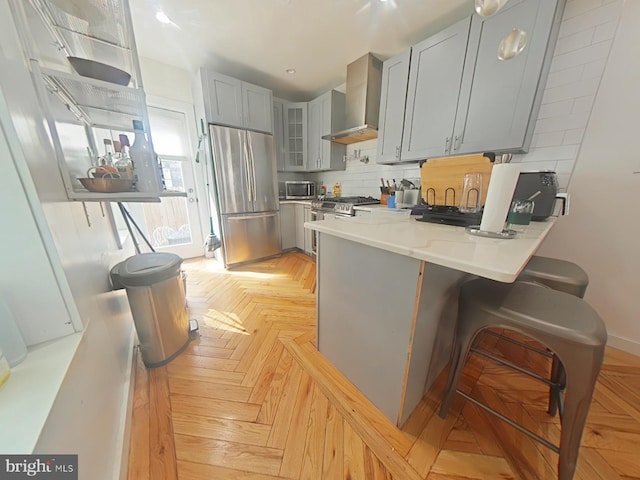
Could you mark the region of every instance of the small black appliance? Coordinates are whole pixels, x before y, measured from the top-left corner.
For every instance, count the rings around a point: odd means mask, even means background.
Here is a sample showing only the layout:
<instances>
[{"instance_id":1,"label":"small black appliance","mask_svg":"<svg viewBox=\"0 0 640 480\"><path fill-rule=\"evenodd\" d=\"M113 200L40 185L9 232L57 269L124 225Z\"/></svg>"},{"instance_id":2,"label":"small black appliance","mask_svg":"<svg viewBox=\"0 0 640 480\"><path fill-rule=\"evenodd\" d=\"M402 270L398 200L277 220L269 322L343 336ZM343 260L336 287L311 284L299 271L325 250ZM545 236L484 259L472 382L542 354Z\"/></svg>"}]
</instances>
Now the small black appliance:
<instances>
[{"instance_id":1,"label":"small black appliance","mask_svg":"<svg viewBox=\"0 0 640 480\"><path fill-rule=\"evenodd\" d=\"M521 172L514 193L513 200L522 200L530 197L539 191L541 192L534 200L534 209L531 220L536 221L543 221L553 214L555 206L556 197L558 193L558 184L556 172L551 171L533 171L529 172Z\"/></svg>"}]
</instances>

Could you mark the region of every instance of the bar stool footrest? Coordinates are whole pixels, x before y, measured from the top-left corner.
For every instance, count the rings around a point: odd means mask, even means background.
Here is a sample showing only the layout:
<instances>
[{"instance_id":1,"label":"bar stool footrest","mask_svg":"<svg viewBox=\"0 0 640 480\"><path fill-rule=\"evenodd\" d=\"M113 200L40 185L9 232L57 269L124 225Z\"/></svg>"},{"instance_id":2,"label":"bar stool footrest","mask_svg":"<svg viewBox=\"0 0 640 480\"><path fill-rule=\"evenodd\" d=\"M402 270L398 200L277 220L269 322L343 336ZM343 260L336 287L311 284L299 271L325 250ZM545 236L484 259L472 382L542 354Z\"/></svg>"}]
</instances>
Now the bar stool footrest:
<instances>
[{"instance_id":1,"label":"bar stool footrest","mask_svg":"<svg viewBox=\"0 0 640 480\"><path fill-rule=\"evenodd\" d=\"M561 390L564 388L563 385L553 382L548 379L526 369L508 361L477 348L473 347L469 349L470 351L478 354L495 361L495 362L513 369L519 372L527 375L551 387Z\"/></svg>"},{"instance_id":2,"label":"bar stool footrest","mask_svg":"<svg viewBox=\"0 0 640 480\"><path fill-rule=\"evenodd\" d=\"M492 414L501 420L548 448L557 454L561 453L559 447L533 432L527 429L483 403L470 396L458 389L455 391L467 400L479 407Z\"/></svg>"},{"instance_id":3,"label":"bar stool footrest","mask_svg":"<svg viewBox=\"0 0 640 480\"><path fill-rule=\"evenodd\" d=\"M518 341L511 338L505 335L500 334L489 330L484 330L483 332L484 334L493 336L507 342L524 348L550 358L553 358L553 354L551 352L540 349Z\"/></svg>"}]
</instances>

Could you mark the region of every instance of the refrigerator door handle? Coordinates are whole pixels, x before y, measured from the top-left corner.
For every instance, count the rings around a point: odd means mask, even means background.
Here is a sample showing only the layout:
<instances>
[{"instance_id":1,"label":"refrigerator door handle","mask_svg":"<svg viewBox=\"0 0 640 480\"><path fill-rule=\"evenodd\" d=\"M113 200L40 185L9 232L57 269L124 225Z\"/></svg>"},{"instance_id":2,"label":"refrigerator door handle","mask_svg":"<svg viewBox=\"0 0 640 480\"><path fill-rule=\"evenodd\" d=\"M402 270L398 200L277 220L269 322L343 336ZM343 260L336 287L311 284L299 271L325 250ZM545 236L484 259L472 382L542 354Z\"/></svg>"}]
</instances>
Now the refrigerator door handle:
<instances>
[{"instance_id":1,"label":"refrigerator door handle","mask_svg":"<svg viewBox=\"0 0 640 480\"><path fill-rule=\"evenodd\" d=\"M242 220L249 220L263 218L268 218L273 217L277 215L277 213L266 213L264 214L251 215L243 216L230 216L230 219L237 221Z\"/></svg>"},{"instance_id":2,"label":"refrigerator door handle","mask_svg":"<svg viewBox=\"0 0 640 480\"><path fill-rule=\"evenodd\" d=\"M257 182L255 174L255 166L253 150L248 137L247 141L249 154L248 157L250 164L250 170L252 178L252 185L253 191L252 196L254 204L254 211L256 206L255 204L257 200L257 193L256 188Z\"/></svg>"},{"instance_id":3,"label":"refrigerator door handle","mask_svg":"<svg viewBox=\"0 0 640 480\"><path fill-rule=\"evenodd\" d=\"M255 208L254 187L252 181L253 177L251 172L252 164L250 157L248 144L245 131L244 136L244 146L243 144L245 162L247 183L248 187L248 192L247 192L249 200L252 204L254 210Z\"/></svg>"}]
</instances>

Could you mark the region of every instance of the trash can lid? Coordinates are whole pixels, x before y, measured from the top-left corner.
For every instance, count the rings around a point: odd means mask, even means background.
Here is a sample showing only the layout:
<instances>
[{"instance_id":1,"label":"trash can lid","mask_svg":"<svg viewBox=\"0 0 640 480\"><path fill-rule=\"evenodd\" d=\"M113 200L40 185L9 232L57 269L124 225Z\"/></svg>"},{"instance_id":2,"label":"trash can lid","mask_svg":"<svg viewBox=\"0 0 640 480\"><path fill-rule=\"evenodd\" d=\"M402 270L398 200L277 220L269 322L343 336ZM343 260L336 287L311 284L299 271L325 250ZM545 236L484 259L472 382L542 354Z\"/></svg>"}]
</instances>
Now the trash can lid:
<instances>
[{"instance_id":1,"label":"trash can lid","mask_svg":"<svg viewBox=\"0 0 640 480\"><path fill-rule=\"evenodd\" d=\"M120 269L124 261L122 261L111 268L110 273L110 278L113 291L114 290L123 289L124 285L121 283L120 274Z\"/></svg>"},{"instance_id":2,"label":"trash can lid","mask_svg":"<svg viewBox=\"0 0 640 480\"><path fill-rule=\"evenodd\" d=\"M162 252L153 252L134 255L121 263L118 270L119 278L122 284L126 286L148 286L171 278L179 275L179 270L182 262L182 258L175 254Z\"/></svg>"}]
</instances>

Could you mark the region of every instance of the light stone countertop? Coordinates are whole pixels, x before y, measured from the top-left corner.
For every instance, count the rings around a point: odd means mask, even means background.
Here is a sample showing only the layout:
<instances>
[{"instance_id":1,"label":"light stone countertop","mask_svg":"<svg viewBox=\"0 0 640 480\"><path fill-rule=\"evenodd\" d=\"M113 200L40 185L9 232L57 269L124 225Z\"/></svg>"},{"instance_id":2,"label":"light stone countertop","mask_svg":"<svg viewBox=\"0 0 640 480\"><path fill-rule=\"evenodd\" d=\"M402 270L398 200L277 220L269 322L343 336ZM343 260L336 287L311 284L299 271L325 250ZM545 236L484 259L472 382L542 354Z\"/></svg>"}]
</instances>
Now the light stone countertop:
<instances>
[{"instance_id":1,"label":"light stone countertop","mask_svg":"<svg viewBox=\"0 0 640 480\"><path fill-rule=\"evenodd\" d=\"M540 245L557 219L551 218L544 222L532 222L523 233L519 233L515 239L494 239L475 236L466 233L464 228L430 223L420 222L413 217L390 215L370 215L330 219L304 223L306 228L391 252L487 278L508 283L513 282Z\"/></svg>"},{"instance_id":2,"label":"light stone countertop","mask_svg":"<svg viewBox=\"0 0 640 480\"><path fill-rule=\"evenodd\" d=\"M279 200L279 203L282 204L300 204L308 206L312 205L311 204L311 200Z\"/></svg>"}]
</instances>

